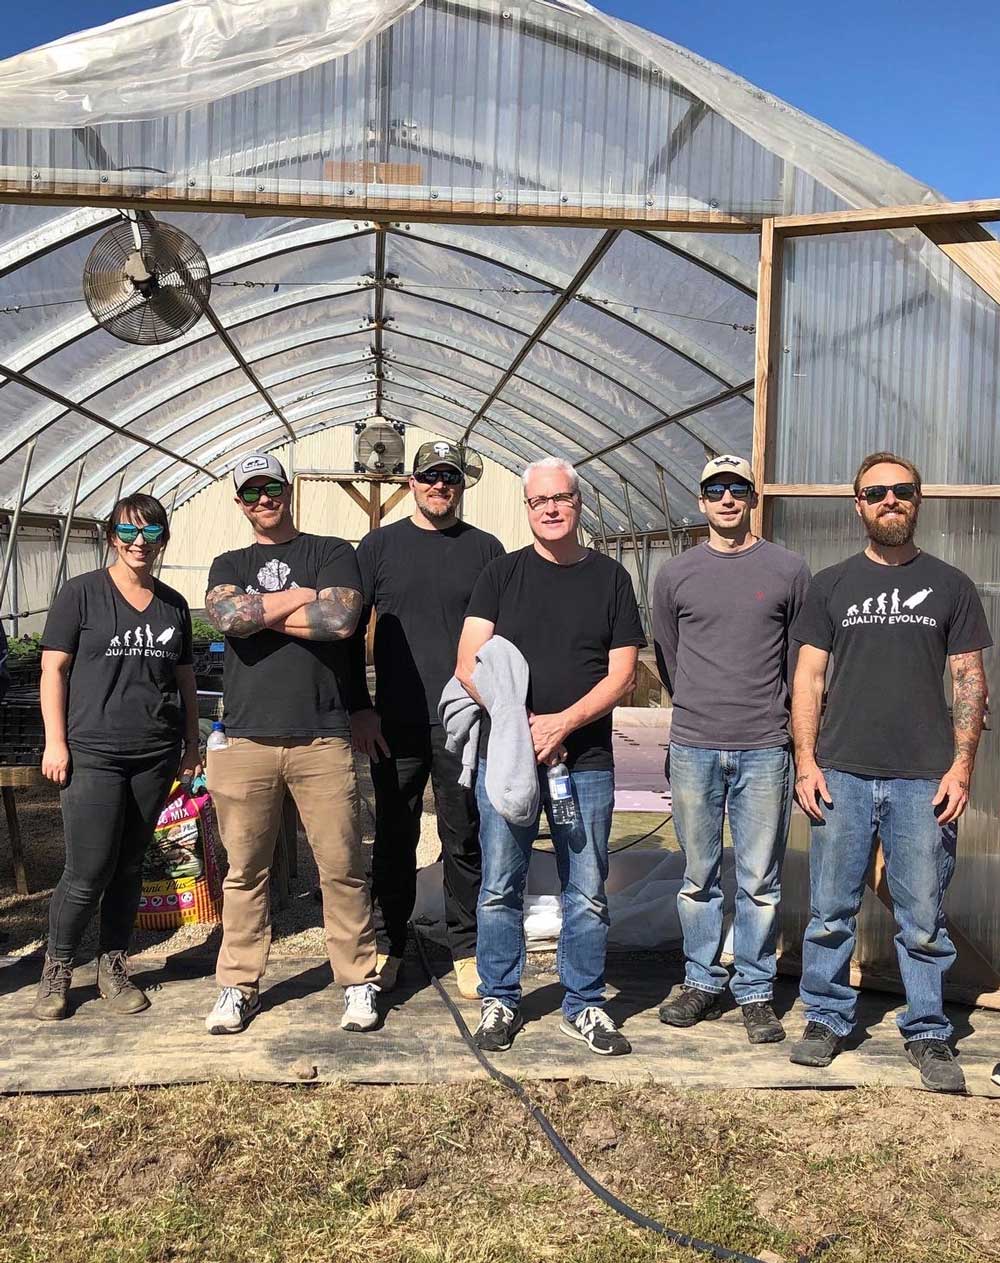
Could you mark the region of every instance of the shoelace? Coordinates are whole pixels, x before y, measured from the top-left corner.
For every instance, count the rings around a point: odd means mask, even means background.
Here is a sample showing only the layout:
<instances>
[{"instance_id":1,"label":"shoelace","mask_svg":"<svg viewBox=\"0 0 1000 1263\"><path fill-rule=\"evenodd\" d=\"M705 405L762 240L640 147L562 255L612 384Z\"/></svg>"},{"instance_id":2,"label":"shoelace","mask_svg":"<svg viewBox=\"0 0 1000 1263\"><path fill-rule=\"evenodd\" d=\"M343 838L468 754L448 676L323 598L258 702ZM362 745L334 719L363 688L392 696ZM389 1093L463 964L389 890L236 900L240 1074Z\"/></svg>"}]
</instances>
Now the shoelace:
<instances>
[{"instance_id":1,"label":"shoelace","mask_svg":"<svg viewBox=\"0 0 1000 1263\"><path fill-rule=\"evenodd\" d=\"M510 1010L498 1000L488 1001L480 1022L481 1028L485 1030L493 1030L510 1020Z\"/></svg>"},{"instance_id":2,"label":"shoelace","mask_svg":"<svg viewBox=\"0 0 1000 1263\"><path fill-rule=\"evenodd\" d=\"M927 1044L926 1056L933 1059L950 1062L952 1058L951 1052L947 1045L940 1041L936 1040L922 1041Z\"/></svg>"},{"instance_id":3,"label":"shoelace","mask_svg":"<svg viewBox=\"0 0 1000 1263\"><path fill-rule=\"evenodd\" d=\"M224 987L217 1003L217 1008L224 1013L231 1013L238 1016L240 1012L241 1003L245 1001L243 994L237 987Z\"/></svg>"},{"instance_id":4,"label":"shoelace","mask_svg":"<svg viewBox=\"0 0 1000 1263\"><path fill-rule=\"evenodd\" d=\"M111 981L117 994L129 985L129 978L125 955L121 953L108 953L107 958Z\"/></svg>"},{"instance_id":5,"label":"shoelace","mask_svg":"<svg viewBox=\"0 0 1000 1263\"><path fill-rule=\"evenodd\" d=\"M371 984L363 984L349 988L348 1006L357 1005L371 1011L375 1011L375 1000L376 988Z\"/></svg>"},{"instance_id":6,"label":"shoelace","mask_svg":"<svg viewBox=\"0 0 1000 1263\"><path fill-rule=\"evenodd\" d=\"M582 1033L587 1034L591 1033L596 1027L608 1032L615 1032L617 1028L604 1010L596 1007L588 1007L578 1016L577 1023Z\"/></svg>"},{"instance_id":7,"label":"shoelace","mask_svg":"<svg viewBox=\"0 0 1000 1263\"><path fill-rule=\"evenodd\" d=\"M44 988L42 996L46 997L68 990L70 978L68 971L63 969L59 961L52 961L44 966L41 980Z\"/></svg>"}]
</instances>

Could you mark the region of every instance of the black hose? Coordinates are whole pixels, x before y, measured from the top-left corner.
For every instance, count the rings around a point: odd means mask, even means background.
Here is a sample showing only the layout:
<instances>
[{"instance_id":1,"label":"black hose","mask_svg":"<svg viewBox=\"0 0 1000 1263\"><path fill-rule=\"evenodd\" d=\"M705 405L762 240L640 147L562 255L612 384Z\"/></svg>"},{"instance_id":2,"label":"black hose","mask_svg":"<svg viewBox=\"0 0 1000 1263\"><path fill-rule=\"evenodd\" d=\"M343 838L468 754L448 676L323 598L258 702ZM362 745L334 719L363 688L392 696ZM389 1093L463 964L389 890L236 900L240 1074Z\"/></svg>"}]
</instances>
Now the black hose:
<instances>
[{"instance_id":1,"label":"black hose","mask_svg":"<svg viewBox=\"0 0 1000 1263\"><path fill-rule=\"evenodd\" d=\"M476 1044L460 1011L431 969L424 949L421 932L411 923L420 961L428 978L447 1007L464 1041L490 1077L512 1092L526 1108L554 1150L574 1174L592 1193L613 1210L637 1226L653 1231L677 1245L689 1248L720 1260L734 1260L738 1263L763 1263L758 1258L675 1231L636 1210L616 1196L587 1171L539 1107L533 1104L521 1084L495 1067Z\"/></svg>"}]
</instances>

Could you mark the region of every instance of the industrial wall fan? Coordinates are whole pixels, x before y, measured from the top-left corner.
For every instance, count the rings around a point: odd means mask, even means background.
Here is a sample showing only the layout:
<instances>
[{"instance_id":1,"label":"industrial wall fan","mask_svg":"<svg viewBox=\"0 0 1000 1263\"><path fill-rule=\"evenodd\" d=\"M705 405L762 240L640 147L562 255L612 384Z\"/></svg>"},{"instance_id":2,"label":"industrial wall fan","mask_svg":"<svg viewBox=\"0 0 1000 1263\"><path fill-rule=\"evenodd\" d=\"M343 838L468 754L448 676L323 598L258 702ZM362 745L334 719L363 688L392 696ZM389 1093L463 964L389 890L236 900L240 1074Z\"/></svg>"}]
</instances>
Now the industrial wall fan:
<instances>
[{"instance_id":1,"label":"industrial wall fan","mask_svg":"<svg viewBox=\"0 0 1000 1263\"><path fill-rule=\"evenodd\" d=\"M203 251L191 237L171 225L162 224L145 212L129 215L99 237L87 259L83 276L83 290L87 305L98 324L120 340L137 345L158 344L172 340L191 329L205 311L210 299L211 279L209 266Z\"/></svg>"},{"instance_id":2,"label":"industrial wall fan","mask_svg":"<svg viewBox=\"0 0 1000 1263\"><path fill-rule=\"evenodd\" d=\"M398 475L404 472L405 458L404 426L400 423L376 419L366 423L360 422L355 424L354 472L374 475Z\"/></svg>"}]
</instances>

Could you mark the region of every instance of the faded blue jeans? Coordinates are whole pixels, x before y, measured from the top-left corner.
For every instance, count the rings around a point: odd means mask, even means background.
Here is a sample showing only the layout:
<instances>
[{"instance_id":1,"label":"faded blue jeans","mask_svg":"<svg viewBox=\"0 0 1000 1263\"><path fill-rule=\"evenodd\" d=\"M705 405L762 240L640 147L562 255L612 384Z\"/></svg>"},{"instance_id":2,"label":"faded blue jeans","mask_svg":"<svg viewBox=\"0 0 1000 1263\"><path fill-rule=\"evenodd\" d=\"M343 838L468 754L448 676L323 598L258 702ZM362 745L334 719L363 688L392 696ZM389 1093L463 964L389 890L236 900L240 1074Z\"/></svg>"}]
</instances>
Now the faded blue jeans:
<instances>
[{"instance_id":1,"label":"faded blue jeans","mask_svg":"<svg viewBox=\"0 0 1000 1263\"><path fill-rule=\"evenodd\" d=\"M565 992L561 1009L570 1020L587 1007L604 1005L604 979L609 920L605 883L608 870L608 846L614 798L614 772L608 769L570 773L579 819L576 826L550 824L561 890L562 924L557 953L557 971ZM485 791L485 762L480 762L476 785L482 855L482 879L478 903L477 966L480 978L479 996L497 998L516 1011L522 996L521 981L526 952L523 924L524 894L532 846L538 832L538 819L530 826L513 826L495 810ZM541 805L549 816L549 795L546 769L540 768Z\"/></svg>"},{"instance_id":2,"label":"faded blue jeans","mask_svg":"<svg viewBox=\"0 0 1000 1263\"><path fill-rule=\"evenodd\" d=\"M786 746L754 750L705 749L670 743L669 770L675 829L685 856L685 876L677 901L686 957L685 982L688 987L720 995L729 984L737 1004L771 1000L775 975L781 868L787 841L792 793L791 754ZM734 971L732 978L720 962L723 942L724 902L721 880L724 815L727 807L734 848L737 885L733 939Z\"/></svg>"},{"instance_id":3,"label":"faded blue jeans","mask_svg":"<svg viewBox=\"0 0 1000 1263\"><path fill-rule=\"evenodd\" d=\"M848 981L856 934L856 921L877 835L881 839L898 932L894 941L908 1008L896 1021L905 1040L950 1039L953 1028L943 1012L943 979L957 956L943 917L943 898L954 871L958 822L941 827L931 806L939 781L924 779L879 778L823 769L833 806L823 806L824 822L812 822L810 851L811 918L804 936L801 994L807 1020L821 1023L843 1038L851 1032L855 1019L857 993Z\"/></svg>"}]
</instances>

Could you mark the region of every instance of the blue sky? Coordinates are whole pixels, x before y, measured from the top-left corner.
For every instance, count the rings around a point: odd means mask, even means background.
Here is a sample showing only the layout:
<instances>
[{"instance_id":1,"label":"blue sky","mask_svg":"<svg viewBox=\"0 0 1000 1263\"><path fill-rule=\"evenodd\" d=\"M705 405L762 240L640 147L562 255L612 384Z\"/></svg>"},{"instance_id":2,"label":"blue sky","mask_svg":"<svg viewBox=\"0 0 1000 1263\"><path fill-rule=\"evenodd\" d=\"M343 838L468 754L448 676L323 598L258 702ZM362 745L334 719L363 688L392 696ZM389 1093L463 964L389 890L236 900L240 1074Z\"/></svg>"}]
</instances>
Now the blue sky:
<instances>
[{"instance_id":1,"label":"blue sky","mask_svg":"<svg viewBox=\"0 0 1000 1263\"><path fill-rule=\"evenodd\" d=\"M835 7L812 0L703 0L698 4L648 0L601 0L605 10L657 32L729 68L857 140L954 199L1000 197L1000 4L989 0L958 20L952 7L935 0L841 0ZM33 5L12 0L0 29L0 58L85 27L154 6L135 0L51 0Z\"/></svg>"}]
</instances>

